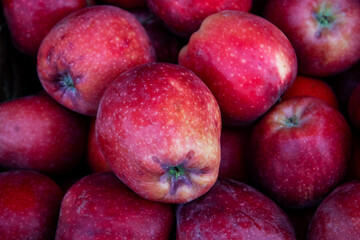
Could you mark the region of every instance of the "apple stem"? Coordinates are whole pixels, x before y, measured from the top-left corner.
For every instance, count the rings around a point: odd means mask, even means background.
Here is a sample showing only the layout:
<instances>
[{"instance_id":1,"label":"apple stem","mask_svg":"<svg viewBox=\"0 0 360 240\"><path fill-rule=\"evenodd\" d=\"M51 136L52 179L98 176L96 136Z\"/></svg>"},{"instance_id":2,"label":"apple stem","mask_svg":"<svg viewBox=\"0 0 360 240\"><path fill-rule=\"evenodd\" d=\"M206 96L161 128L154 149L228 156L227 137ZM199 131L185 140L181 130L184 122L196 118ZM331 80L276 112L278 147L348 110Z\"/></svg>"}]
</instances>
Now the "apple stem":
<instances>
[{"instance_id":1,"label":"apple stem","mask_svg":"<svg viewBox=\"0 0 360 240\"><path fill-rule=\"evenodd\" d=\"M317 16L315 16L317 20L322 26L327 27L332 24L334 20L332 15L329 13L327 12L323 12L325 13L319 13L315 15Z\"/></svg>"},{"instance_id":2,"label":"apple stem","mask_svg":"<svg viewBox=\"0 0 360 240\"><path fill-rule=\"evenodd\" d=\"M298 125L298 119L295 115L287 119L285 124L287 128L288 127L293 127Z\"/></svg>"},{"instance_id":3,"label":"apple stem","mask_svg":"<svg viewBox=\"0 0 360 240\"><path fill-rule=\"evenodd\" d=\"M184 167L182 165L178 165L176 166L172 166L168 167L167 174L168 177L170 181L170 194L173 195L175 194L179 186L184 184L189 185L191 185L191 182Z\"/></svg>"},{"instance_id":4,"label":"apple stem","mask_svg":"<svg viewBox=\"0 0 360 240\"><path fill-rule=\"evenodd\" d=\"M314 11L314 16L316 20L320 25L322 27L328 28L329 27L333 24L335 20L333 12L331 9L331 6L324 4L322 4L319 9L315 12Z\"/></svg>"}]
</instances>

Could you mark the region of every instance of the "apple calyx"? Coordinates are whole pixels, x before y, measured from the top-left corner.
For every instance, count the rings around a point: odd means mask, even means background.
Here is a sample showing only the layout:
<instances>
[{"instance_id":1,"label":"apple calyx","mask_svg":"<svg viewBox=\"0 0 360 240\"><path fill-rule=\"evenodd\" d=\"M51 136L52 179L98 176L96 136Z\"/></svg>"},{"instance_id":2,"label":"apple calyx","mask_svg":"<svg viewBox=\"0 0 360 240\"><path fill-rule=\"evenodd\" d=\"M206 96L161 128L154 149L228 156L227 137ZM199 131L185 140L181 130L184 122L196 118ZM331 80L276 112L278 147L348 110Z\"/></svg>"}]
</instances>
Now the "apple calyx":
<instances>
[{"instance_id":1,"label":"apple calyx","mask_svg":"<svg viewBox=\"0 0 360 240\"><path fill-rule=\"evenodd\" d=\"M172 178L173 177L176 180L180 177L184 175L185 175L185 170L183 166L179 165L178 166L170 167L168 171L168 172Z\"/></svg>"},{"instance_id":2,"label":"apple calyx","mask_svg":"<svg viewBox=\"0 0 360 240\"><path fill-rule=\"evenodd\" d=\"M167 167L166 173L168 181L170 181L170 194L173 195L174 195L179 187L184 184L187 185L191 185L191 181L186 170L182 164L175 166L171 166Z\"/></svg>"},{"instance_id":3,"label":"apple calyx","mask_svg":"<svg viewBox=\"0 0 360 240\"><path fill-rule=\"evenodd\" d=\"M295 115L291 116L291 117L286 119L285 124L285 126L291 128L289 127L294 127L298 126L299 122L299 120L297 116Z\"/></svg>"},{"instance_id":4,"label":"apple calyx","mask_svg":"<svg viewBox=\"0 0 360 240\"><path fill-rule=\"evenodd\" d=\"M60 74L58 78L58 81L62 89L73 91L75 91L76 90L75 85L70 73L66 72L64 74Z\"/></svg>"},{"instance_id":5,"label":"apple calyx","mask_svg":"<svg viewBox=\"0 0 360 240\"><path fill-rule=\"evenodd\" d=\"M331 6L325 6L323 3L318 10L314 11L314 17L319 26L319 30L317 34L319 36L321 36L321 32L323 29L327 29L332 27L334 22L335 22L335 17L333 12L331 8Z\"/></svg>"}]
</instances>

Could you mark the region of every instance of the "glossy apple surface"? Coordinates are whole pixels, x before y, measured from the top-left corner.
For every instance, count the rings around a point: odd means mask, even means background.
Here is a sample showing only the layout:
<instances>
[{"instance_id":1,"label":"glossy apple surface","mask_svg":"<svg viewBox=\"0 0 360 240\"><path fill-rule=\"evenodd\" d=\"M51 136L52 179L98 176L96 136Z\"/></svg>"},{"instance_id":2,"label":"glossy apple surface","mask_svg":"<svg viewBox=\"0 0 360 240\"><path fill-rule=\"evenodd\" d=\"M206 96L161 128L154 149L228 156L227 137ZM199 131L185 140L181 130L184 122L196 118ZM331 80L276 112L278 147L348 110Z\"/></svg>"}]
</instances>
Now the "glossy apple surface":
<instances>
[{"instance_id":1,"label":"glossy apple surface","mask_svg":"<svg viewBox=\"0 0 360 240\"><path fill-rule=\"evenodd\" d=\"M248 12L250 10L252 1L250 0L174 0L170 1L164 0L147 0L148 7L152 12L166 24L171 31L180 36L187 38L200 27L201 23L207 16L223 10L235 10Z\"/></svg>"},{"instance_id":2,"label":"glossy apple surface","mask_svg":"<svg viewBox=\"0 0 360 240\"><path fill-rule=\"evenodd\" d=\"M330 195L325 198L318 208L311 222L308 233L308 240L316 240L320 239L335 240L354 240L360 238L360 231L359 227L360 217L360 206L358 203L360 196L360 181L352 181L344 184L335 189Z\"/></svg>"},{"instance_id":3,"label":"glossy apple surface","mask_svg":"<svg viewBox=\"0 0 360 240\"><path fill-rule=\"evenodd\" d=\"M68 0L64 1L60 0L35 0L31 1L21 0L2 0L2 5L8 28L10 32L14 44L19 50L28 55L35 57L42 40L56 23L69 14L87 6L87 0Z\"/></svg>"},{"instance_id":4,"label":"glossy apple surface","mask_svg":"<svg viewBox=\"0 0 360 240\"><path fill-rule=\"evenodd\" d=\"M28 169L54 175L61 175L71 170L79 161L85 151L87 128L87 122L82 116L63 107L44 92L38 94L28 96L5 102L0 105L0 165L10 169Z\"/></svg>"},{"instance_id":5,"label":"glossy apple surface","mask_svg":"<svg viewBox=\"0 0 360 240\"><path fill-rule=\"evenodd\" d=\"M214 97L204 83L191 71L179 65L163 63L154 63L140 66L129 70L119 76L105 92L101 100L96 121L96 134L99 145L112 170L124 183L141 196L150 200L175 203L188 202L207 192L217 179L220 161L220 143L221 121L219 107Z\"/></svg>"},{"instance_id":6,"label":"glossy apple surface","mask_svg":"<svg viewBox=\"0 0 360 240\"><path fill-rule=\"evenodd\" d=\"M113 173L108 172L106 173L96 173L83 178L73 185L65 195L61 205L59 221L56 233L56 240L84 239L91 240L107 240L140 239L168 240L175 218L172 206L164 203L154 202L141 198L122 183Z\"/></svg>"},{"instance_id":7,"label":"glossy apple surface","mask_svg":"<svg viewBox=\"0 0 360 240\"><path fill-rule=\"evenodd\" d=\"M155 52L142 25L131 13L114 6L99 5L86 8L69 15L57 24L44 39L39 49L37 61L37 69L40 80L45 90L56 100L68 108L77 112L95 117L101 96L106 88L119 74L132 67L150 62L155 61Z\"/></svg>"},{"instance_id":8,"label":"glossy apple surface","mask_svg":"<svg viewBox=\"0 0 360 240\"><path fill-rule=\"evenodd\" d=\"M290 98L300 96L310 96L315 97L321 99L326 102L332 106L339 111L339 106L337 98L333 90L325 81L318 79L302 76L298 75L295 80L291 87L281 96L281 100L283 101Z\"/></svg>"},{"instance_id":9,"label":"glossy apple surface","mask_svg":"<svg viewBox=\"0 0 360 240\"><path fill-rule=\"evenodd\" d=\"M289 39L295 49L299 65L299 73L312 76L330 76L341 72L349 68L357 62L360 58L360 2L357 0L270 0L266 7L264 16L282 30Z\"/></svg>"},{"instance_id":10,"label":"glossy apple surface","mask_svg":"<svg viewBox=\"0 0 360 240\"><path fill-rule=\"evenodd\" d=\"M59 211L63 193L58 185L52 180L46 176L36 172L23 170L18 170L14 171L0 172L0 235L2 239L10 240L27 239L32 239L43 240L54 239Z\"/></svg>"},{"instance_id":11,"label":"glossy apple surface","mask_svg":"<svg viewBox=\"0 0 360 240\"><path fill-rule=\"evenodd\" d=\"M199 30L192 35L188 44L181 51L179 55L179 64L189 68L203 80L215 96L219 104L225 125L247 125L253 122L270 109L295 79L297 71L297 62L294 50L284 34L276 27L265 19L249 13L238 11L223 11L205 18Z\"/></svg>"},{"instance_id":12,"label":"glossy apple surface","mask_svg":"<svg viewBox=\"0 0 360 240\"><path fill-rule=\"evenodd\" d=\"M283 240L287 239L296 240L294 230L285 213L270 199L255 189L245 184L227 179L219 179L207 194L189 203L178 205L176 213L177 225L177 240L207 239L212 240L235 240L239 239L254 240Z\"/></svg>"},{"instance_id":13,"label":"glossy apple surface","mask_svg":"<svg viewBox=\"0 0 360 240\"><path fill-rule=\"evenodd\" d=\"M252 173L256 182L272 197L284 206L294 208L301 208L315 205L337 186L344 177L351 151L351 134L349 126L343 116L335 109L317 98L311 97L298 97L280 103L264 116L254 129L251 142L252 164Z\"/></svg>"}]
</instances>

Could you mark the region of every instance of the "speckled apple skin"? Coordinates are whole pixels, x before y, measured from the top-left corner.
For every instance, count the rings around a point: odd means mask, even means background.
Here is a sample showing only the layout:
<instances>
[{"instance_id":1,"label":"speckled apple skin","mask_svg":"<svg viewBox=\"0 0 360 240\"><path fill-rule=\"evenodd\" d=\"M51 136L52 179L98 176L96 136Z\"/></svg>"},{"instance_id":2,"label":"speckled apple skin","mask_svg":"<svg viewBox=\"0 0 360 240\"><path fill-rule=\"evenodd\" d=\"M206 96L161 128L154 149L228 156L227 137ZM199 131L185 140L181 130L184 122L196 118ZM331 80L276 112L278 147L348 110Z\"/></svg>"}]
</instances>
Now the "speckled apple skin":
<instances>
[{"instance_id":1,"label":"speckled apple skin","mask_svg":"<svg viewBox=\"0 0 360 240\"><path fill-rule=\"evenodd\" d=\"M123 184L113 173L108 172L106 173L98 173L90 175L78 181L75 185L71 187L64 197L61 206L59 221L55 240L68 240L72 239L83 240L107 240L144 239L165 240L169 239L170 233L175 219L173 207L167 204L147 200L140 197Z\"/></svg>"},{"instance_id":2,"label":"speckled apple skin","mask_svg":"<svg viewBox=\"0 0 360 240\"><path fill-rule=\"evenodd\" d=\"M102 172L111 171L111 169L104 156L100 148L96 138L95 129L95 119L94 117L91 121L89 130L88 134L87 151L86 159L89 167L92 172Z\"/></svg>"},{"instance_id":3,"label":"speckled apple skin","mask_svg":"<svg viewBox=\"0 0 360 240\"><path fill-rule=\"evenodd\" d=\"M121 180L142 197L152 200L175 203L188 202L205 193L215 182L218 174L220 159L220 143L221 121L219 107L214 97L206 86L194 73L179 65L162 63L148 64L129 70L118 77L105 92L101 100L96 122L96 132L99 145L112 170ZM168 177L167 167L182 165L187 171L186 183L180 181L178 185L172 188Z\"/></svg>"},{"instance_id":4,"label":"speckled apple skin","mask_svg":"<svg viewBox=\"0 0 360 240\"><path fill-rule=\"evenodd\" d=\"M252 1L250 0L174 0L170 1L164 0L147 0L148 7L158 18L162 20L171 31L182 37L189 38L191 34L198 30L203 20L210 15L225 10L235 10L247 12L250 10Z\"/></svg>"},{"instance_id":5,"label":"speckled apple skin","mask_svg":"<svg viewBox=\"0 0 360 240\"><path fill-rule=\"evenodd\" d=\"M299 208L311 206L317 203L339 184L344 175L351 152L351 133L348 124L342 115L332 107L321 100L313 97L299 97L284 101L276 106L256 125L252 135L251 143L252 161L252 173L255 181L261 185L266 192L284 206L294 208ZM298 119L298 125L290 127L285 124L286 120L295 115Z\"/></svg>"},{"instance_id":6,"label":"speckled apple skin","mask_svg":"<svg viewBox=\"0 0 360 240\"><path fill-rule=\"evenodd\" d=\"M240 239L245 240L295 240L295 232L289 220L284 212L270 199L255 189L243 183L227 179L219 179L207 194L189 203L178 205L176 212L177 226L177 240L200 240L204 239L211 240L236 240Z\"/></svg>"},{"instance_id":7,"label":"speckled apple skin","mask_svg":"<svg viewBox=\"0 0 360 240\"><path fill-rule=\"evenodd\" d=\"M63 105L77 112L87 115L95 116L101 96L109 83L113 81L119 74L132 67L146 63L155 61L155 52L143 27L139 21L130 13L117 7L101 5L86 8L69 15L56 25L44 39L40 47L37 60L37 69L40 80L45 90L55 99ZM70 88L65 85L61 80L64 76L71 76L74 86Z\"/></svg>"},{"instance_id":8,"label":"speckled apple skin","mask_svg":"<svg viewBox=\"0 0 360 240\"><path fill-rule=\"evenodd\" d=\"M294 50L284 34L272 24L264 19L246 12L234 11L223 11L205 18L199 30L192 35L188 44L179 53L179 64L189 68L203 80L210 89L218 101L225 125L246 125L256 120L273 106L283 93L294 81L297 71L297 62Z\"/></svg>"},{"instance_id":9,"label":"speckled apple skin","mask_svg":"<svg viewBox=\"0 0 360 240\"><path fill-rule=\"evenodd\" d=\"M297 54L299 66L299 72L305 75L320 77L333 75L341 72L349 68L357 62L360 58L360 2L357 0L270 0L265 9L264 17L280 28L290 40ZM328 6L332 9L335 20L334 25L329 28L321 29L315 17L316 13L322 6Z\"/></svg>"},{"instance_id":10,"label":"speckled apple skin","mask_svg":"<svg viewBox=\"0 0 360 240\"><path fill-rule=\"evenodd\" d=\"M28 239L44 240L53 239L55 234L59 211L63 193L59 186L52 180L46 176L36 172L24 170L18 170L16 171L9 171L0 173L0 233L1 239L11 240Z\"/></svg>"},{"instance_id":11,"label":"speckled apple skin","mask_svg":"<svg viewBox=\"0 0 360 240\"><path fill-rule=\"evenodd\" d=\"M328 196L324 200L320 205L310 223L307 240L316 240L320 239L333 240L355 240L360 239L360 230L359 226L360 222L360 206L359 202L360 196L360 181L353 181L344 184L338 187Z\"/></svg>"},{"instance_id":12,"label":"speckled apple skin","mask_svg":"<svg viewBox=\"0 0 360 240\"><path fill-rule=\"evenodd\" d=\"M87 122L82 116L67 109L60 105L44 92L38 94L28 96L5 102L0 105L0 165L10 169L28 169L37 171L48 174L57 175L64 174L73 168L79 161L85 151L87 130Z\"/></svg>"},{"instance_id":13,"label":"speckled apple skin","mask_svg":"<svg viewBox=\"0 0 360 240\"><path fill-rule=\"evenodd\" d=\"M349 99L348 106L348 112L349 118L351 122L358 131L360 131L360 84L358 84L356 88L353 91Z\"/></svg>"},{"instance_id":14,"label":"speckled apple skin","mask_svg":"<svg viewBox=\"0 0 360 240\"><path fill-rule=\"evenodd\" d=\"M28 55L35 57L42 40L55 24L70 13L85 7L87 6L87 0L69 0L65 1L59 0L34 0L30 1L24 0L2 0L3 9L7 24L14 44L19 50Z\"/></svg>"}]
</instances>

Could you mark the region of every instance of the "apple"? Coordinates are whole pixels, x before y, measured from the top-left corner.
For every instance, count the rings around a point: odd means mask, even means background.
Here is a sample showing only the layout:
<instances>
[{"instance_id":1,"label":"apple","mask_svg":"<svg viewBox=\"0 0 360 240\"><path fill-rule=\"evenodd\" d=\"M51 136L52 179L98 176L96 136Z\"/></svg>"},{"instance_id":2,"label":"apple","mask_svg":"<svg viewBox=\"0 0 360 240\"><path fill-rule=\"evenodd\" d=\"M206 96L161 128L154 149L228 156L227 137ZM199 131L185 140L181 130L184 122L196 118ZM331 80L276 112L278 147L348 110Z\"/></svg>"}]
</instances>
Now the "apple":
<instances>
[{"instance_id":1,"label":"apple","mask_svg":"<svg viewBox=\"0 0 360 240\"><path fill-rule=\"evenodd\" d=\"M43 240L54 239L61 200L62 200L63 193L58 185L52 180L46 176L36 172L25 170L14 170L0 173L0 233L1 239L7 240L30 239Z\"/></svg>"},{"instance_id":2,"label":"apple","mask_svg":"<svg viewBox=\"0 0 360 240\"><path fill-rule=\"evenodd\" d=\"M349 118L351 122L358 131L360 131L360 82L355 89L353 91L349 99L348 106L348 110Z\"/></svg>"},{"instance_id":3,"label":"apple","mask_svg":"<svg viewBox=\"0 0 360 240\"><path fill-rule=\"evenodd\" d=\"M154 14L162 20L171 31L180 36L186 38L190 37L191 34L198 30L203 20L210 15L223 10L227 10L250 11L252 0L174 0L170 1L166 0L147 0L148 7Z\"/></svg>"},{"instance_id":4,"label":"apple","mask_svg":"<svg viewBox=\"0 0 360 240\"><path fill-rule=\"evenodd\" d=\"M237 11L222 11L206 18L198 31L191 36L188 44L179 53L179 64L189 68L205 82L216 98L219 104L225 125L247 125L255 121L273 106L283 93L294 82L297 71L297 62L295 53L290 43L281 31L265 19L249 13Z\"/></svg>"},{"instance_id":5,"label":"apple","mask_svg":"<svg viewBox=\"0 0 360 240\"><path fill-rule=\"evenodd\" d=\"M117 6L121 8L128 9L140 8L144 8L147 7L146 0L102 0L101 2L112 5Z\"/></svg>"},{"instance_id":6,"label":"apple","mask_svg":"<svg viewBox=\"0 0 360 240\"><path fill-rule=\"evenodd\" d=\"M96 120L96 133L99 146L114 173L128 186L139 195L149 200L173 203L181 203L190 201L206 193L217 179L220 161L220 145L221 119L219 107L213 95L203 82L191 71L181 66L168 63L151 63L133 68L120 75L107 89L101 99Z\"/></svg>"},{"instance_id":7,"label":"apple","mask_svg":"<svg viewBox=\"0 0 360 240\"><path fill-rule=\"evenodd\" d=\"M95 127L95 118L93 118L91 122L88 134L87 155L86 154L87 163L89 167L92 172L102 172L111 171L111 169L104 156L99 146L96 138Z\"/></svg>"},{"instance_id":8,"label":"apple","mask_svg":"<svg viewBox=\"0 0 360 240\"><path fill-rule=\"evenodd\" d=\"M177 226L177 240L207 239L226 240L240 239L255 240L285 240L296 239L293 227L285 213L270 199L255 189L245 184L228 179L219 179L208 193L193 201L185 204L181 204L177 206L176 214Z\"/></svg>"},{"instance_id":9,"label":"apple","mask_svg":"<svg viewBox=\"0 0 360 240\"><path fill-rule=\"evenodd\" d=\"M301 208L313 206L318 203L343 180L344 175L351 152L351 134L350 129L345 119L338 111L321 100L313 97L300 97L287 100L278 104L257 123L252 133L251 142L252 175L256 183L270 196L283 206L291 208Z\"/></svg>"},{"instance_id":10,"label":"apple","mask_svg":"<svg viewBox=\"0 0 360 240\"><path fill-rule=\"evenodd\" d=\"M69 14L87 6L87 0L69 0L65 1L59 0L34 0L30 1L24 0L2 0L3 9L7 24L11 34L14 45L22 52L35 58L42 40L55 24Z\"/></svg>"},{"instance_id":11,"label":"apple","mask_svg":"<svg viewBox=\"0 0 360 240\"><path fill-rule=\"evenodd\" d=\"M155 240L168 239L175 219L174 212L172 206L168 204L150 201L142 198L128 188L111 172L103 172L90 175L83 178L73 185L66 193L61 204L60 214L56 234L55 240L85 239L89 240L122 239L153 239Z\"/></svg>"},{"instance_id":12,"label":"apple","mask_svg":"<svg viewBox=\"0 0 360 240\"><path fill-rule=\"evenodd\" d=\"M332 88L325 81L318 79L298 75L295 80L291 87L281 96L281 100L283 101L290 98L300 96L310 96L319 98L326 102L339 111L339 106L337 98Z\"/></svg>"},{"instance_id":13,"label":"apple","mask_svg":"<svg viewBox=\"0 0 360 240\"><path fill-rule=\"evenodd\" d=\"M248 182L249 176L249 163L248 154L249 144L248 140L250 137L250 130L247 128L237 128L223 127L221 132L221 136L220 140L221 144L221 160L219 170L219 177L225 178L229 178L235 180L243 182Z\"/></svg>"},{"instance_id":14,"label":"apple","mask_svg":"<svg viewBox=\"0 0 360 240\"><path fill-rule=\"evenodd\" d=\"M147 9L137 9L130 12L136 16L136 17L143 25L151 41L151 42L155 49L157 60L158 62L162 62L177 63L178 59L178 55L182 46L185 45L184 40L177 36L173 34L167 29L163 25L161 21L157 18Z\"/></svg>"},{"instance_id":15,"label":"apple","mask_svg":"<svg viewBox=\"0 0 360 240\"><path fill-rule=\"evenodd\" d=\"M87 115L95 116L101 96L106 88L119 74L132 67L146 63L155 61L155 52L141 23L130 13L117 7L112 6L98 5L79 10L67 16L56 25L43 40L38 53L37 64L37 69L40 80L44 88L53 98L66 107L77 112Z\"/></svg>"},{"instance_id":16,"label":"apple","mask_svg":"<svg viewBox=\"0 0 360 240\"><path fill-rule=\"evenodd\" d=\"M358 203L360 196L360 181L353 181L344 184L338 187L328 196L324 200L320 205L311 221L308 233L308 240L316 240L320 239L333 240L353 240L360 239L360 231L359 227L360 217L360 206Z\"/></svg>"},{"instance_id":17,"label":"apple","mask_svg":"<svg viewBox=\"0 0 360 240\"><path fill-rule=\"evenodd\" d=\"M85 149L87 129L86 120L82 116L71 111L60 105L44 92L20 98L1 103L0 108L0 165L9 169L29 169L52 175L61 175L71 170L78 162L84 153Z\"/></svg>"},{"instance_id":18,"label":"apple","mask_svg":"<svg viewBox=\"0 0 360 240\"><path fill-rule=\"evenodd\" d=\"M360 2L356 0L270 0L265 9L264 16L282 30L289 39L295 49L299 65L299 73L316 77L333 75L341 72L349 68L357 62L360 58Z\"/></svg>"}]
</instances>

